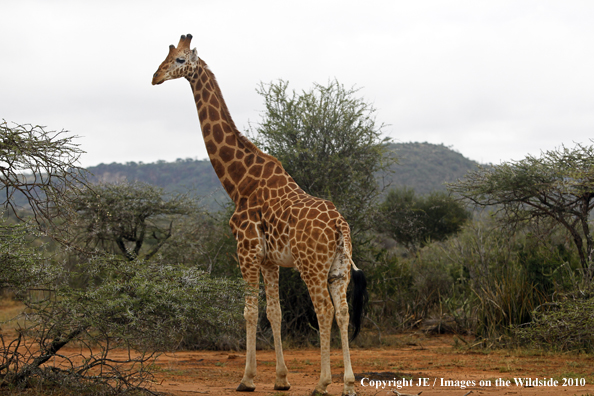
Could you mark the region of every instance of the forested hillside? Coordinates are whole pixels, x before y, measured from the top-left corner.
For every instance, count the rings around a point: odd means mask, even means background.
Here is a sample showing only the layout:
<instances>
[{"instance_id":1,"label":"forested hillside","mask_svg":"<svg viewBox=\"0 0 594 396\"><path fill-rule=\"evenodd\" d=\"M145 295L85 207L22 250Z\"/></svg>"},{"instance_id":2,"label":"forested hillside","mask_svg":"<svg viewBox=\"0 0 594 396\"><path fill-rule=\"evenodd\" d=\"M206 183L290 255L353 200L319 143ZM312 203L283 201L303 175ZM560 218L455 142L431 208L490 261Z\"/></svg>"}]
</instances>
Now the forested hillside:
<instances>
[{"instance_id":1,"label":"forested hillside","mask_svg":"<svg viewBox=\"0 0 594 396\"><path fill-rule=\"evenodd\" d=\"M88 168L93 175L92 181L109 182L114 182L122 180L135 181L140 181L156 185L172 192L183 192L190 191L200 196L209 196L209 202L204 202L210 206L213 201L224 202L227 198L209 160L179 159L174 162L160 161L148 164L131 162L124 164L117 163L103 164ZM417 193L424 194L437 190L445 190L444 182L451 182L463 177L468 170L475 168L478 164L446 146L427 143L418 143L395 143L390 145L390 149L398 159L398 163L392 166L391 172L380 175L391 187L405 186L414 188Z\"/></svg>"},{"instance_id":2,"label":"forested hillside","mask_svg":"<svg viewBox=\"0 0 594 396\"><path fill-rule=\"evenodd\" d=\"M228 198L217 177L209 160L179 159L174 162L158 161L154 163L143 163L129 162L125 164L117 163L103 164L87 168L92 174L91 181L96 182L113 183L124 180L144 182L164 188L167 192L180 193L189 192L198 196L208 198L203 204L214 210L220 209L220 203L226 202Z\"/></svg>"},{"instance_id":3,"label":"forested hillside","mask_svg":"<svg viewBox=\"0 0 594 396\"><path fill-rule=\"evenodd\" d=\"M446 190L445 183L453 182L463 177L468 171L477 167L478 163L465 157L461 154L444 145L439 145L428 143L409 142L391 144L390 148L399 162L391 167L392 173L385 175L385 181L389 182L391 187L405 186L413 188L419 194L426 194L438 190Z\"/></svg>"}]
</instances>

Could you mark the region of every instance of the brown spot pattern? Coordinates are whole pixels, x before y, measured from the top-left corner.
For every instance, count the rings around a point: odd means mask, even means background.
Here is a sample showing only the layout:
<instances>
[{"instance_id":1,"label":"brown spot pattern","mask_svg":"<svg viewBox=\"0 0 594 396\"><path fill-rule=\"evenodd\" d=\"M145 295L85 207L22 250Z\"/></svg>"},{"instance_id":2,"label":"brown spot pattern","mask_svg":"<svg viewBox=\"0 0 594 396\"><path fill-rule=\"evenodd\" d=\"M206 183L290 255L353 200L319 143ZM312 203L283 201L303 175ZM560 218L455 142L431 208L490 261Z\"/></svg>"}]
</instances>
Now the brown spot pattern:
<instances>
[{"instance_id":1,"label":"brown spot pattern","mask_svg":"<svg viewBox=\"0 0 594 396\"><path fill-rule=\"evenodd\" d=\"M307 195L294 181L277 160L254 149L250 142L239 134L230 117L213 75L206 67L202 67L189 78L193 91L207 151L214 169L226 191L236 204L236 209L229 222L237 242L237 253L242 274L247 282L257 286L261 270L265 281L270 322L280 328L280 309L275 308L275 298L278 299L278 266L293 266L298 269L309 290L320 324L321 344L329 346L330 327L334 316L334 308L328 289L339 288L340 301L338 307L346 306L346 289L350 276L350 259L351 245L348 225L332 203ZM335 275L337 270L344 271L346 275L328 285L328 277L331 271ZM246 307L246 324L255 323L253 312ZM348 253L349 260L335 258L340 256L339 251ZM348 324L348 313L345 321L340 321L342 331ZM344 310L336 310L337 320ZM187 73L193 72L189 66Z\"/></svg>"}]
</instances>

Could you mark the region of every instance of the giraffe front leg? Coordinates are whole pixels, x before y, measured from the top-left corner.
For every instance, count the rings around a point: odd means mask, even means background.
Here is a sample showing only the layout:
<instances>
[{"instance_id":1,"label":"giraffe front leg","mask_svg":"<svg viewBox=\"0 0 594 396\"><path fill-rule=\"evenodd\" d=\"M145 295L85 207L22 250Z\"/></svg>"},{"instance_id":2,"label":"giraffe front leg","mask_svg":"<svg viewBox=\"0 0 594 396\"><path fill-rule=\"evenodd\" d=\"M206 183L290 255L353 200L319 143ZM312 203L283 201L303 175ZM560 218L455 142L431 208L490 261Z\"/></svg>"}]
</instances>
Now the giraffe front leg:
<instances>
[{"instance_id":1,"label":"giraffe front leg","mask_svg":"<svg viewBox=\"0 0 594 396\"><path fill-rule=\"evenodd\" d=\"M290 390L290 384L287 379L288 370L284 360L281 336L281 324L282 316L279 297L279 266L264 263L261 270L265 284L267 305L267 317L270 323L273 332L274 344L276 356L276 378L274 386L274 390Z\"/></svg>"},{"instance_id":2,"label":"giraffe front leg","mask_svg":"<svg viewBox=\"0 0 594 396\"><path fill-rule=\"evenodd\" d=\"M257 227L250 223L242 225L237 222L242 218L236 214L231 217L230 224L237 241L237 252L239 263L243 278L249 287L246 294L245 301L244 315L246 322L246 362L244 375L236 391L255 391L254 378L256 374L256 336L258 317L258 295L260 271L260 266L264 258L264 246Z\"/></svg>"},{"instance_id":3,"label":"giraffe front leg","mask_svg":"<svg viewBox=\"0 0 594 396\"><path fill-rule=\"evenodd\" d=\"M255 264L250 260L246 259L252 255L244 253L243 249L238 248L238 255L243 277L249 288L247 291L245 299L244 316L246 323L246 362L244 375L236 391L250 392L255 390L254 378L256 375L256 336L258 316L258 292L260 271L259 268L259 263Z\"/></svg>"},{"instance_id":4,"label":"giraffe front leg","mask_svg":"<svg viewBox=\"0 0 594 396\"><path fill-rule=\"evenodd\" d=\"M256 336L258 313L258 303L257 294L256 296L248 294L245 299L244 315L246 322L246 364L243 378L235 391L250 392L255 390L255 385L253 380L257 373L256 364Z\"/></svg>"}]
</instances>

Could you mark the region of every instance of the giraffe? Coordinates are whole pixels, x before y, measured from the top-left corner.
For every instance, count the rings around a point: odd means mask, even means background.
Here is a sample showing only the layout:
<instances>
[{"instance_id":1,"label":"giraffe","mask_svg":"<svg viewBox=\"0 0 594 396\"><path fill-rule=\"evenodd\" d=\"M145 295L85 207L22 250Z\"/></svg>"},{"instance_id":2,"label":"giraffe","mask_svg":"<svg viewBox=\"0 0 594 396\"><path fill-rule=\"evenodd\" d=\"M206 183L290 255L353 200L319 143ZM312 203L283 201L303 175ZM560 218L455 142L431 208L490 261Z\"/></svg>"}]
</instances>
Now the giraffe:
<instances>
[{"instance_id":1,"label":"giraffe","mask_svg":"<svg viewBox=\"0 0 594 396\"><path fill-rule=\"evenodd\" d=\"M353 372L350 359L348 332L349 317L346 290L352 274L355 285L353 308L354 338L359 331L366 285L363 273L353 262L349 225L331 202L310 196L301 189L276 158L263 152L238 130L232 119L214 75L205 62L197 56L196 49L190 49L191 35L182 35L177 46L170 45L168 54L153 77L152 84L157 85L169 80L184 77L189 81L195 101L205 145L212 165L224 188L235 204L235 210L229 222L237 243L237 253L243 278L253 289L258 287L261 272L264 283L267 304L266 311L273 333L276 362L275 390L288 390L290 385L287 379L288 371L284 361L281 339L281 311L279 297L279 266L297 268L307 286L318 319L321 351L321 366L320 379L312 394L325 394L331 381L330 358L330 332L334 315L340 330L344 368L344 380L343 395L355 395ZM246 362L244 375L236 391L253 391L256 372L256 333L258 313L257 292L246 293L244 313L246 324Z\"/></svg>"}]
</instances>

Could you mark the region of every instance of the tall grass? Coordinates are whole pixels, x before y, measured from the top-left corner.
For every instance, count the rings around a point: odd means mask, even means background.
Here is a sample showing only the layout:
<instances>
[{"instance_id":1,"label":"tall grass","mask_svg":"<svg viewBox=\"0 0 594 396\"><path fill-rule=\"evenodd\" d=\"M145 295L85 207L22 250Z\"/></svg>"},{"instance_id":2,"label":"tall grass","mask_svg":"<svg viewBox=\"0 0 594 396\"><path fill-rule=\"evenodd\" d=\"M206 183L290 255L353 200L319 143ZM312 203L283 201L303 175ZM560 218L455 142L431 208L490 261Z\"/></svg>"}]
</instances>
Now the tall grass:
<instances>
[{"instance_id":1,"label":"tall grass","mask_svg":"<svg viewBox=\"0 0 594 396\"><path fill-rule=\"evenodd\" d=\"M483 216L470 223L457 235L443 242L429 244L413 257L384 253L370 272L372 299L370 314L375 321L401 328L420 326L429 319L450 323L455 331L471 334L490 340L502 340L514 336L516 327L532 322L535 310L569 288L568 276L573 276L578 265L577 259L563 233L554 231L545 235L539 234L530 224L513 232L500 228L490 216Z\"/></svg>"}]
</instances>

